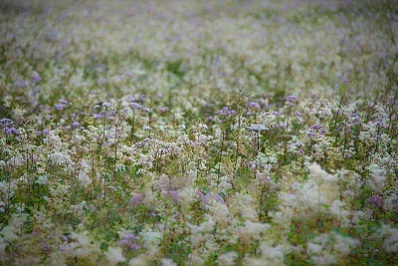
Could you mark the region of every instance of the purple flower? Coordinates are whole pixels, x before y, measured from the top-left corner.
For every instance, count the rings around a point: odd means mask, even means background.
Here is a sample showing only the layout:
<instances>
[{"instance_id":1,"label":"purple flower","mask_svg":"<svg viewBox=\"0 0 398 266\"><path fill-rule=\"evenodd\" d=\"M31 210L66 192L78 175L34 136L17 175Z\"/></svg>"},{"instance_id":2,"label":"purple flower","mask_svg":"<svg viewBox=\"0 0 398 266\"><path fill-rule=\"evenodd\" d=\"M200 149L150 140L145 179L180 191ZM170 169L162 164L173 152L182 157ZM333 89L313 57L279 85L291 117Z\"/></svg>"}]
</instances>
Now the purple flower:
<instances>
[{"instance_id":1,"label":"purple flower","mask_svg":"<svg viewBox=\"0 0 398 266\"><path fill-rule=\"evenodd\" d=\"M139 104L136 102L132 102L131 105L131 107L135 108L133 109L141 110L143 107Z\"/></svg>"},{"instance_id":2,"label":"purple flower","mask_svg":"<svg viewBox=\"0 0 398 266\"><path fill-rule=\"evenodd\" d=\"M136 243L139 239L139 237L132 233L126 233L123 238L118 242L119 246L126 247L127 247L131 250L136 250L140 249L140 246Z\"/></svg>"},{"instance_id":3,"label":"purple flower","mask_svg":"<svg viewBox=\"0 0 398 266\"><path fill-rule=\"evenodd\" d=\"M316 124L311 127L311 128L317 131L323 128L321 125L317 124Z\"/></svg>"},{"instance_id":4,"label":"purple flower","mask_svg":"<svg viewBox=\"0 0 398 266\"><path fill-rule=\"evenodd\" d=\"M286 105L290 106L294 106L293 105L296 100L296 97L292 95L291 95L287 97L286 98Z\"/></svg>"},{"instance_id":5,"label":"purple flower","mask_svg":"<svg viewBox=\"0 0 398 266\"><path fill-rule=\"evenodd\" d=\"M169 190L167 191L162 191L162 195L165 197L170 198L168 199L174 200L172 201L176 204L180 201L180 197L178 191L174 190Z\"/></svg>"},{"instance_id":6,"label":"purple flower","mask_svg":"<svg viewBox=\"0 0 398 266\"><path fill-rule=\"evenodd\" d=\"M260 109L261 109L260 105L256 102L249 102L248 105L250 108L259 110Z\"/></svg>"},{"instance_id":7,"label":"purple flower","mask_svg":"<svg viewBox=\"0 0 398 266\"><path fill-rule=\"evenodd\" d=\"M80 123L76 121L73 121L72 123L72 127L76 127L75 128L80 126Z\"/></svg>"},{"instance_id":8,"label":"purple flower","mask_svg":"<svg viewBox=\"0 0 398 266\"><path fill-rule=\"evenodd\" d=\"M21 88L25 88L27 85L26 81L21 79L19 80L15 83L15 86Z\"/></svg>"},{"instance_id":9,"label":"purple flower","mask_svg":"<svg viewBox=\"0 0 398 266\"><path fill-rule=\"evenodd\" d=\"M123 239L119 241L119 246L126 246L131 244L131 242L127 239Z\"/></svg>"},{"instance_id":10,"label":"purple flower","mask_svg":"<svg viewBox=\"0 0 398 266\"><path fill-rule=\"evenodd\" d=\"M135 73L128 71L124 73L126 74L125 75L132 78L136 78L136 77Z\"/></svg>"},{"instance_id":11,"label":"purple flower","mask_svg":"<svg viewBox=\"0 0 398 266\"><path fill-rule=\"evenodd\" d=\"M373 196L367 199L367 202L373 204L378 207L381 208L383 205L384 200L383 197L379 196L375 195L377 196Z\"/></svg>"},{"instance_id":12,"label":"purple flower","mask_svg":"<svg viewBox=\"0 0 398 266\"><path fill-rule=\"evenodd\" d=\"M41 81L42 79L40 75L36 73L35 73L32 75L33 81L37 83Z\"/></svg>"},{"instance_id":13,"label":"purple flower","mask_svg":"<svg viewBox=\"0 0 398 266\"><path fill-rule=\"evenodd\" d=\"M275 110L272 114L276 116L280 116L280 112L276 111Z\"/></svg>"},{"instance_id":14,"label":"purple flower","mask_svg":"<svg viewBox=\"0 0 398 266\"><path fill-rule=\"evenodd\" d=\"M139 237L132 233L129 232L124 235L124 239L128 239L139 240Z\"/></svg>"},{"instance_id":15,"label":"purple flower","mask_svg":"<svg viewBox=\"0 0 398 266\"><path fill-rule=\"evenodd\" d=\"M323 126L319 124L316 124L311 127L312 134L316 135L315 134L316 132L322 135L324 135L328 132L327 131Z\"/></svg>"},{"instance_id":16,"label":"purple flower","mask_svg":"<svg viewBox=\"0 0 398 266\"><path fill-rule=\"evenodd\" d=\"M60 99L59 102L60 104L67 105L68 103L68 101L64 99Z\"/></svg>"},{"instance_id":17,"label":"purple flower","mask_svg":"<svg viewBox=\"0 0 398 266\"><path fill-rule=\"evenodd\" d=\"M102 108L104 109L108 109L106 108L110 107L110 103L106 102L104 102L103 104L102 102Z\"/></svg>"},{"instance_id":18,"label":"purple flower","mask_svg":"<svg viewBox=\"0 0 398 266\"><path fill-rule=\"evenodd\" d=\"M66 105L62 104L55 104L55 106L56 110L61 111L65 109Z\"/></svg>"},{"instance_id":19,"label":"purple flower","mask_svg":"<svg viewBox=\"0 0 398 266\"><path fill-rule=\"evenodd\" d=\"M130 206L134 208L142 204L145 197L143 194L137 193L135 194L131 197L130 202L129 201Z\"/></svg>"},{"instance_id":20,"label":"purple flower","mask_svg":"<svg viewBox=\"0 0 398 266\"><path fill-rule=\"evenodd\" d=\"M97 113L93 115L95 119L99 119L104 117L104 114L102 113Z\"/></svg>"},{"instance_id":21,"label":"purple flower","mask_svg":"<svg viewBox=\"0 0 398 266\"><path fill-rule=\"evenodd\" d=\"M9 128L7 126L4 130L7 135L17 135L20 133L17 131L18 130L13 127Z\"/></svg>"},{"instance_id":22,"label":"purple flower","mask_svg":"<svg viewBox=\"0 0 398 266\"><path fill-rule=\"evenodd\" d=\"M343 74L340 78L340 82L346 84L348 83L348 80L346 76L344 75Z\"/></svg>"},{"instance_id":23,"label":"purple flower","mask_svg":"<svg viewBox=\"0 0 398 266\"><path fill-rule=\"evenodd\" d=\"M7 127L12 125L13 123L13 122L11 119L7 118L3 118L1 119L0 120L0 126L4 127L7 126Z\"/></svg>"},{"instance_id":24,"label":"purple flower","mask_svg":"<svg viewBox=\"0 0 398 266\"><path fill-rule=\"evenodd\" d=\"M216 114L217 114L228 117L233 116L236 112L236 111L232 109L228 106L225 107L217 111Z\"/></svg>"},{"instance_id":25,"label":"purple flower","mask_svg":"<svg viewBox=\"0 0 398 266\"><path fill-rule=\"evenodd\" d=\"M159 109L161 113L164 113L168 111L168 107L160 107L160 109Z\"/></svg>"}]
</instances>

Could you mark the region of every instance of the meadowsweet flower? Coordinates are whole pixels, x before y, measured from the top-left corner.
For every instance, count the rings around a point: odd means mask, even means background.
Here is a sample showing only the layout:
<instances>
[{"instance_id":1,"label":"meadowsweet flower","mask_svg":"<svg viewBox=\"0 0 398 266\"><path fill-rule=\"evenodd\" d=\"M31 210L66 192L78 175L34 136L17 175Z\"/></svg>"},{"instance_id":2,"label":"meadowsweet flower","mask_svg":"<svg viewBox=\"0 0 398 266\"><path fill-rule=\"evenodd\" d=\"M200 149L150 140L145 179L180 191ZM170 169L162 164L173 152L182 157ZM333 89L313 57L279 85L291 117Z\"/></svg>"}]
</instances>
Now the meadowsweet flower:
<instances>
[{"instance_id":1,"label":"meadowsweet flower","mask_svg":"<svg viewBox=\"0 0 398 266\"><path fill-rule=\"evenodd\" d=\"M387 224L383 224L380 229L379 232L380 235L383 236L384 241L382 246L385 251L389 253L394 253L398 252L398 230L397 228L393 228L391 225Z\"/></svg>"},{"instance_id":2,"label":"meadowsweet flower","mask_svg":"<svg viewBox=\"0 0 398 266\"><path fill-rule=\"evenodd\" d=\"M381 192L385 185L385 181L386 177L384 174L384 170L381 168L376 164L371 164L367 169L369 170L370 174L370 175L372 179L368 182L371 188L376 192Z\"/></svg>"},{"instance_id":3,"label":"meadowsweet flower","mask_svg":"<svg viewBox=\"0 0 398 266\"><path fill-rule=\"evenodd\" d=\"M146 265L150 264L148 260L148 259L145 254L141 254L136 257L135 257L130 260L128 265L131 266L148 266Z\"/></svg>"},{"instance_id":4,"label":"meadowsweet flower","mask_svg":"<svg viewBox=\"0 0 398 266\"><path fill-rule=\"evenodd\" d=\"M122 251L123 250L119 247L108 247L108 249L105 254L106 257L110 265L116 265L121 262L123 262L127 259L123 256Z\"/></svg>"},{"instance_id":5,"label":"meadowsweet flower","mask_svg":"<svg viewBox=\"0 0 398 266\"><path fill-rule=\"evenodd\" d=\"M53 165L57 165L65 167L73 167L74 164L73 163L69 155L61 152L54 152L49 155L49 160Z\"/></svg>"},{"instance_id":6,"label":"meadowsweet flower","mask_svg":"<svg viewBox=\"0 0 398 266\"><path fill-rule=\"evenodd\" d=\"M212 206L211 205L215 202L219 202L217 203L225 204L225 202L223 198L219 195L211 192L209 192L202 198L202 202L206 205Z\"/></svg>"},{"instance_id":7,"label":"meadowsweet flower","mask_svg":"<svg viewBox=\"0 0 398 266\"><path fill-rule=\"evenodd\" d=\"M79 182L85 187L87 187L92 183L92 179L89 177L88 173L84 171L80 171L78 177Z\"/></svg>"},{"instance_id":8,"label":"meadowsweet flower","mask_svg":"<svg viewBox=\"0 0 398 266\"><path fill-rule=\"evenodd\" d=\"M323 183L324 182L328 182L328 183L337 181L337 177L334 175L329 174L321 168L321 166L316 163L313 163L307 166L310 172L310 175L311 179L315 181L319 184Z\"/></svg>"},{"instance_id":9,"label":"meadowsweet flower","mask_svg":"<svg viewBox=\"0 0 398 266\"><path fill-rule=\"evenodd\" d=\"M217 261L219 265L227 266L231 266L236 264L235 260L238 258L238 254L236 252L232 251L225 253L217 257Z\"/></svg>"},{"instance_id":10,"label":"meadowsweet flower","mask_svg":"<svg viewBox=\"0 0 398 266\"><path fill-rule=\"evenodd\" d=\"M162 266L176 266L177 264L172 261L174 260L168 259L162 259Z\"/></svg>"},{"instance_id":11,"label":"meadowsweet flower","mask_svg":"<svg viewBox=\"0 0 398 266\"><path fill-rule=\"evenodd\" d=\"M153 231L144 231L140 233L140 235L144 242L143 245L146 249L150 250L157 247L160 243L161 239L161 233Z\"/></svg>"},{"instance_id":12,"label":"meadowsweet flower","mask_svg":"<svg viewBox=\"0 0 398 266\"><path fill-rule=\"evenodd\" d=\"M261 234L263 233L270 228L270 225L268 224L252 222L248 220L246 220L245 225L241 230L242 238L247 239L245 238L251 239L251 238L256 240L260 239Z\"/></svg>"}]
</instances>

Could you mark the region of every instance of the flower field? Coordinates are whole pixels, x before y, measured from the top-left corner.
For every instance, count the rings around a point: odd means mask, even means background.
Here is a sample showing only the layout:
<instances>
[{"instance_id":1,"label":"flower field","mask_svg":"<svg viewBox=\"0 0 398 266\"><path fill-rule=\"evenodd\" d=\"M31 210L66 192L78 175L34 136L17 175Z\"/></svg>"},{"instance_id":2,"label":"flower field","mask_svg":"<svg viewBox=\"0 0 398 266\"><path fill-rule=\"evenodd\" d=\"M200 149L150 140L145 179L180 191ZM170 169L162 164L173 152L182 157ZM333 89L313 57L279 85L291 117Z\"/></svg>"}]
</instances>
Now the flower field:
<instances>
[{"instance_id":1,"label":"flower field","mask_svg":"<svg viewBox=\"0 0 398 266\"><path fill-rule=\"evenodd\" d=\"M280 265L398 265L398 6L391 1L307 0L234 0L216 1L172 0L168 1L88 0L1 0L0 5L0 265Z\"/></svg>"}]
</instances>

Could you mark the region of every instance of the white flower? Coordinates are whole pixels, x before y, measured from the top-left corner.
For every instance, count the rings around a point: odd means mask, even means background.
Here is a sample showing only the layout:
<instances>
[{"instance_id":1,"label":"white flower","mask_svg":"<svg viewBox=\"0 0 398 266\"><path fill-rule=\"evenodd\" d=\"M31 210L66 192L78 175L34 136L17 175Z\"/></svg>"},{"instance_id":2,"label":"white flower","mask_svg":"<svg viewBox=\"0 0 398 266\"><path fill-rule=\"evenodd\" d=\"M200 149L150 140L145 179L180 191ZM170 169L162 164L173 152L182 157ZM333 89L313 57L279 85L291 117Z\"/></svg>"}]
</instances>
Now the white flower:
<instances>
[{"instance_id":1,"label":"white flower","mask_svg":"<svg viewBox=\"0 0 398 266\"><path fill-rule=\"evenodd\" d=\"M321 255L317 256L312 256L311 259L316 265L334 265L338 263L338 260L336 255L330 253L324 252Z\"/></svg>"},{"instance_id":2,"label":"white flower","mask_svg":"<svg viewBox=\"0 0 398 266\"><path fill-rule=\"evenodd\" d=\"M120 262L123 262L127 259L123 256L122 252L123 252L121 247L109 247L105 255L110 265L116 265Z\"/></svg>"},{"instance_id":3,"label":"white flower","mask_svg":"<svg viewBox=\"0 0 398 266\"><path fill-rule=\"evenodd\" d=\"M140 254L140 255L136 257L131 259L129 262L129 266L146 266L150 264L148 263L146 258L144 254Z\"/></svg>"},{"instance_id":4,"label":"white flower","mask_svg":"<svg viewBox=\"0 0 398 266\"><path fill-rule=\"evenodd\" d=\"M79 174L78 179L81 184L85 187L88 187L92 182L91 178L90 178L86 172L80 171Z\"/></svg>"},{"instance_id":5,"label":"white flower","mask_svg":"<svg viewBox=\"0 0 398 266\"><path fill-rule=\"evenodd\" d=\"M391 225L387 224L383 224L380 230L379 231L380 235L382 235L384 239L383 248L387 253L391 253L398 252L398 229L391 227Z\"/></svg>"},{"instance_id":6,"label":"white flower","mask_svg":"<svg viewBox=\"0 0 398 266\"><path fill-rule=\"evenodd\" d=\"M49 155L49 161L54 165L56 165L68 168L71 167L73 167L73 163L69 155L65 153L61 152L55 152Z\"/></svg>"},{"instance_id":7,"label":"white flower","mask_svg":"<svg viewBox=\"0 0 398 266\"><path fill-rule=\"evenodd\" d=\"M385 177L383 169L381 168L376 164L372 164L367 168L370 172L371 176L373 179L369 181L369 184L374 191L379 192L384 188L385 182L386 177Z\"/></svg>"},{"instance_id":8,"label":"white flower","mask_svg":"<svg viewBox=\"0 0 398 266\"><path fill-rule=\"evenodd\" d=\"M161 233L153 231L145 231L140 234L142 238L144 241L144 247L149 249L154 246L156 246L160 243L161 239Z\"/></svg>"},{"instance_id":9,"label":"white flower","mask_svg":"<svg viewBox=\"0 0 398 266\"><path fill-rule=\"evenodd\" d=\"M243 236L249 237L255 239L259 239L261 234L263 233L270 228L270 225L268 224L258 223L247 220L245 223L245 225L242 229L241 232Z\"/></svg>"},{"instance_id":10,"label":"white flower","mask_svg":"<svg viewBox=\"0 0 398 266\"><path fill-rule=\"evenodd\" d=\"M203 232L210 232L214 229L215 223L215 222L210 214L205 214L205 217L208 219L198 226L192 225L190 225L192 235L193 234L197 234Z\"/></svg>"},{"instance_id":11,"label":"white flower","mask_svg":"<svg viewBox=\"0 0 398 266\"><path fill-rule=\"evenodd\" d=\"M343 236L339 234L338 233L335 237L335 242L333 248L333 249L337 251L341 254L344 255L348 255L351 251L354 248L360 244L359 240L347 236Z\"/></svg>"},{"instance_id":12,"label":"white flower","mask_svg":"<svg viewBox=\"0 0 398 266\"><path fill-rule=\"evenodd\" d=\"M162 266L176 266L177 264L172 261L174 260L168 259L162 259Z\"/></svg>"},{"instance_id":13,"label":"white flower","mask_svg":"<svg viewBox=\"0 0 398 266\"><path fill-rule=\"evenodd\" d=\"M327 183L332 182L337 180L337 177L329 174L321 168L321 166L316 163L312 163L312 164L308 166L308 168L310 172L309 177L310 175L310 178L319 184L321 184L325 182Z\"/></svg>"},{"instance_id":14,"label":"white flower","mask_svg":"<svg viewBox=\"0 0 398 266\"><path fill-rule=\"evenodd\" d=\"M7 243L4 238L0 236L0 262L5 261L7 257L6 254L6 248L8 244Z\"/></svg>"},{"instance_id":15,"label":"white flower","mask_svg":"<svg viewBox=\"0 0 398 266\"><path fill-rule=\"evenodd\" d=\"M260 124L251 124L248 129L250 131L259 132L268 130L269 129L265 126Z\"/></svg>"},{"instance_id":16,"label":"white flower","mask_svg":"<svg viewBox=\"0 0 398 266\"><path fill-rule=\"evenodd\" d=\"M217 260L220 265L224 266L235 265L235 260L238 256L238 254L236 252L232 251L231 252L225 253L219 256Z\"/></svg>"},{"instance_id":17,"label":"white flower","mask_svg":"<svg viewBox=\"0 0 398 266\"><path fill-rule=\"evenodd\" d=\"M261 244L260 249L263 257L267 258L267 260L271 262L275 265L276 264L282 264L284 257L283 247L280 245L274 247L267 244Z\"/></svg>"},{"instance_id":18,"label":"white flower","mask_svg":"<svg viewBox=\"0 0 398 266\"><path fill-rule=\"evenodd\" d=\"M310 254L318 254L322 251L323 247L321 245L312 243L311 242L307 244L307 252Z\"/></svg>"}]
</instances>

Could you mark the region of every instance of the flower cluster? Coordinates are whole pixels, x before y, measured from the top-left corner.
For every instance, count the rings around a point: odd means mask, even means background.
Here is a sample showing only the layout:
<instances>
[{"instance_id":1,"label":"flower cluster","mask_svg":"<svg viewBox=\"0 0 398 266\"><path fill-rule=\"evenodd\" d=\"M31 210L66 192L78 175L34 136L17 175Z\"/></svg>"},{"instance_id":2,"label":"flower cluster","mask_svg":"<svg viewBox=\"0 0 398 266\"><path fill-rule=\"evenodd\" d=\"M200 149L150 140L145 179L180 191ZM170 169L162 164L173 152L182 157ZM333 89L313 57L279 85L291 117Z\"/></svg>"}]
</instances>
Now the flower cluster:
<instances>
[{"instance_id":1,"label":"flower cluster","mask_svg":"<svg viewBox=\"0 0 398 266\"><path fill-rule=\"evenodd\" d=\"M0 8L0 265L363 265L367 264L394 265L398 254L398 152L397 8L389 1L298 1L292 0L206 1L138 1L120 0L42 1L1 0Z\"/></svg>"}]
</instances>

